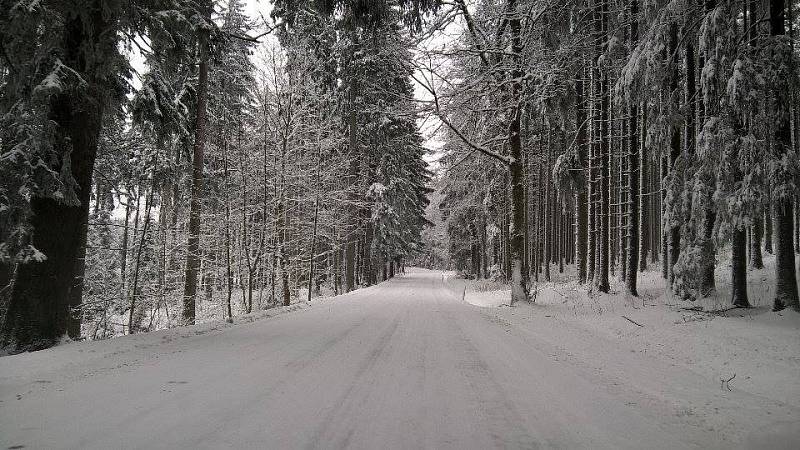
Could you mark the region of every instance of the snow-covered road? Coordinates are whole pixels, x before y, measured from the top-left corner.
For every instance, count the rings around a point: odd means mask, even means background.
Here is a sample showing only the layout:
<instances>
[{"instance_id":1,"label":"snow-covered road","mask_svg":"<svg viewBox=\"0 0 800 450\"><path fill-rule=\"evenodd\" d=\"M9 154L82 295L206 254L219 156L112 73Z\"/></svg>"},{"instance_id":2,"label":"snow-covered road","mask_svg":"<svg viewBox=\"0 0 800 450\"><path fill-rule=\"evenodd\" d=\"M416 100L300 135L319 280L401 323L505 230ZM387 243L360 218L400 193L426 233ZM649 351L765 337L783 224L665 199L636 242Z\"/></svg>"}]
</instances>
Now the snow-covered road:
<instances>
[{"instance_id":1,"label":"snow-covered road","mask_svg":"<svg viewBox=\"0 0 800 450\"><path fill-rule=\"evenodd\" d=\"M787 443L785 427L797 429L798 406L778 403L746 392L728 391L679 365L608 345L607 341L564 328L535 308L480 308L463 303L436 272L416 270L388 282L278 316L235 326L198 326L98 342L71 344L32 354L0 358L0 448L254 448L277 449L314 448L394 449L589 448L705 448ZM774 427L765 430L753 416L765 416Z\"/></svg>"}]
</instances>

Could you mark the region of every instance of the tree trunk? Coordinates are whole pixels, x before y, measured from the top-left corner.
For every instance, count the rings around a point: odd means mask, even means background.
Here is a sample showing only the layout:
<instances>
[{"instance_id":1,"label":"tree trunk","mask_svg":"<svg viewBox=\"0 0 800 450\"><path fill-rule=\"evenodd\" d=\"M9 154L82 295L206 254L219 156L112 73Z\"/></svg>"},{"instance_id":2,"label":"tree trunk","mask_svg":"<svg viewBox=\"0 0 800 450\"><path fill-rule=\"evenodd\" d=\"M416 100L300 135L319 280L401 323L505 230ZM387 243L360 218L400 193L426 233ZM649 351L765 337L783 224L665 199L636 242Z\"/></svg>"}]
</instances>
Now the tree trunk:
<instances>
[{"instance_id":1,"label":"tree trunk","mask_svg":"<svg viewBox=\"0 0 800 450\"><path fill-rule=\"evenodd\" d=\"M137 302L140 296L139 287L139 274L141 266L142 253L146 242L146 238L149 228L151 220L151 210L153 203L153 197L156 185L152 185L146 201L144 220L143 226L139 240L136 257L134 264L134 269L130 299L130 305L128 323L128 333L133 334L137 331L141 320L141 314L136 312Z\"/></svg>"},{"instance_id":2,"label":"tree trunk","mask_svg":"<svg viewBox=\"0 0 800 450\"><path fill-rule=\"evenodd\" d=\"M763 227L764 231L764 251L769 254L773 254L773 227L772 214L771 207L768 205L771 204L771 195L768 194L768 204L765 209L764 216L764 223Z\"/></svg>"},{"instance_id":3,"label":"tree trunk","mask_svg":"<svg viewBox=\"0 0 800 450\"><path fill-rule=\"evenodd\" d=\"M93 64L117 53L116 43L108 36L114 34L113 21L105 17L102 5L96 0L85 6L89 13L65 17L62 60L69 67L82 76L88 85L85 93L61 92L51 99L49 117L56 125L53 147L59 156L52 169L57 173L62 171L68 157L70 173L75 182L75 202L57 201L50 198L35 197L31 199L32 216L30 221L32 245L46 256L46 260L19 265L10 295L9 306L2 328L2 344L13 346L13 351L35 350L51 346L65 335L77 340L80 331L79 316L73 314L80 306L83 284L82 278L78 278L83 271L87 227L92 186L92 176L106 98L106 80L98 77L96 72L103 72Z\"/></svg>"},{"instance_id":4,"label":"tree trunk","mask_svg":"<svg viewBox=\"0 0 800 450\"><path fill-rule=\"evenodd\" d=\"M641 117L642 121L638 137L640 146L637 150L639 153L639 193L638 197L639 201L639 239L640 237L638 270L643 273L647 268L647 258L650 247L650 222L651 204L652 192L646 192L649 190L650 182L648 175L648 170L646 149L644 145L645 139L641 138L646 134L647 122L646 114L643 112L645 108L641 108L642 113ZM644 190L647 195L641 195Z\"/></svg>"},{"instance_id":5,"label":"tree trunk","mask_svg":"<svg viewBox=\"0 0 800 450\"><path fill-rule=\"evenodd\" d=\"M668 279L671 287L674 280L674 266L680 255L680 242L681 232L680 227L673 224L668 224L667 229L669 234L668 245ZM674 23L670 25L669 34L669 56L672 61L671 65L670 93L677 92L678 86L679 70L677 62L678 42L678 25ZM678 183L677 175L674 172L676 163L681 154L681 132L680 127L672 124L671 130L669 165L669 170L672 175L672 183ZM679 108L678 101L676 98L673 108ZM670 205L674 209L676 205Z\"/></svg>"},{"instance_id":6,"label":"tree trunk","mask_svg":"<svg viewBox=\"0 0 800 450\"><path fill-rule=\"evenodd\" d=\"M779 198L773 198L774 209L773 215L776 238L776 283L774 305L774 310L779 310L788 307L800 310L800 299L798 295L797 279L794 253L792 249L794 226L793 198L786 194ZM790 80L780 80L775 97L779 110L775 125L775 139L774 144L781 156L791 150L791 144L789 114L790 105L785 92L790 90ZM770 27L772 36L781 36L785 34L785 0L770 0Z\"/></svg>"},{"instance_id":7,"label":"tree trunk","mask_svg":"<svg viewBox=\"0 0 800 450\"><path fill-rule=\"evenodd\" d=\"M226 277L226 312L227 314L226 321L232 324L232 307L233 275L231 255L231 235L230 231L231 215L229 188L229 181L228 146L227 133L223 131L223 142L222 146L223 154L223 169L224 215L225 213L224 222L225 257ZM243 203L243 209L247 204Z\"/></svg>"},{"instance_id":8,"label":"tree trunk","mask_svg":"<svg viewBox=\"0 0 800 450\"><path fill-rule=\"evenodd\" d=\"M508 129L511 161L509 165L509 170L511 179L512 217L510 235L510 253L512 274L511 297L511 304L516 302L529 300L527 273L523 270L525 253L524 230L526 228L525 215L524 173L522 165L523 161L521 135L521 115L523 110L518 103L512 114ZM521 84L519 80L522 74L520 56L522 52L521 17L515 12L509 19L512 43L512 52L515 56L515 67L512 72L511 97L517 103L521 94ZM516 8L515 2L511 0L509 4L512 10Z\"/></svg>"},{"instance_id":9,"label":"tree trunk","mask_svg":"<svg viewBox=\"0 0 800 450\"><path fill-rule=\"evenodd\" d=\"M599 241L599 265L596 275L596 284L598 291L606 293L610 291L609 278L610 245L609 239L610 235L610 159L609 124L610 114L609 87L609 77L608 70L598 66L594 69L598 72L599 90L598 88L599 99L595 100L599 102L600 140L599 150L600 156L600 206ZM595 30L600 40L596 45L601 45L600 42L605 42L608 24L608 5L607 0L599 0L599 7L598 16L595 26L600 28ZM598 48L598 53L604 51Z\"/></svg>"},{"instance_id":10,"label":"tree trunk","mask_svg":"<svg viewBox=\"0 0 800 450\"><path fill-rule=\"evenodd\" d=\"M640 190L640 175L637 171L640 169L639 138L638 120L639 116L639 109L635 104L629 106L628 174L628 186L629 204L627 222L627 245L626 264L627 268L626 279L626 287L629 294L637 296L637 285L639 258L639 234L640 230L639 223L640 214L639 210L640 206L639 198ZM631 22L630 27L630 38L631 48L635 47L638 40L638 0L631 0L630 5Z\"/></svg>"},{"instance_id":11,"label":"tree trunk","mask_svg":"<svg viewBox=\"0 0 800 450\"><path fill-rule=\"evenodd\" d=\"M200 27L198 34L199 55L197 97L195 131L195 140L193 148L192 175L192 185L190 207L186 266L182 318L184 324L195 324L195 306L200 265L200 203L203 185L203 162L207 127L206 108L208 92L208 59L209 55L208 42L208 31ZM212 6L208 0L203 4L205 20L210 20Z\"/></svg>"},{"instance_id":12,"label":"tree trunk","mask_svg":"<svg viewBox=\"0 0 800 450\"><path fill-rule=\"evenodd\" d=\"M763 214L758 214L751 229L750 256L751 254L750 260L751 266L755 269L763 269L763 260L761 250L761 244L763 233Z\"/></svg>"},{"instance_id":13,"label":"tree trunk","mask_svg":"<svg viewBox=\"0 0 800 450\"><path fill-rule=\"evenodd\" d=\"M545 211L543 219L544 223L543 237L544 253L544 281L551 281L550 270L550 266L552 258L551 249L553 230L552 231L553 215L554 217L550 190L551 166L551 158L553 142L551 126L547 123L546 130L547 135L546 156L546 164L544 172L545 176L543 181L545 186L544 193L545 198L544 203Z\"/></svg>"},{"instance_id":14,"label":"tree trunk","mask_svg":"<svg viewBox=\"0 0 800 450\"><path fill-rule=\"evenodd\" d=\"M737 307L750 307L747 290L746 247L746 231L743 229L735 229L733 233L731 245L732 245L731 267L732 273L732 304Z\"/></svg>"}]
</instances>

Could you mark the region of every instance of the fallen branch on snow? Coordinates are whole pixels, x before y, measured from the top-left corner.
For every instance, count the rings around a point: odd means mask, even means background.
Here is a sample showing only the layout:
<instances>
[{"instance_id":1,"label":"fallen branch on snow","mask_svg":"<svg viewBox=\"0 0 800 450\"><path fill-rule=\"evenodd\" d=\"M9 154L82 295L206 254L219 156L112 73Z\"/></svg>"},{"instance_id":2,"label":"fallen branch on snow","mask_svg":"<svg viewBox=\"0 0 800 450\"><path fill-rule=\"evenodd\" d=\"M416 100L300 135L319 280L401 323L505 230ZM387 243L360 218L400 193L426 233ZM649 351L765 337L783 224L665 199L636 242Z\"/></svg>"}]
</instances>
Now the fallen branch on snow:
<instances>
[{"instance_id":1,"label":"fallen branch on snow","mask_svg":"<svg viewBox=\"0 0 800 450\"><path fill-rule=\"evenodd\" d=\"M724 389L726 386L730 392L732 390L729 385L729 382L735 378L736 376L735 372L733 375L733 376L726 380L727 379L720 378L721 384L721 389Z\"/></svg>"},{"instance_id":2,"label":"fallen branch on snow","mask_svg":"<svg viewBox=\"0 0 800 450\"><path fill-rule=\"evenodd\" d=\"M621 317L636 325L640 327L644 327L645 326L631 319L624 315L621 316Z\"/></svg>"}]
</instances>

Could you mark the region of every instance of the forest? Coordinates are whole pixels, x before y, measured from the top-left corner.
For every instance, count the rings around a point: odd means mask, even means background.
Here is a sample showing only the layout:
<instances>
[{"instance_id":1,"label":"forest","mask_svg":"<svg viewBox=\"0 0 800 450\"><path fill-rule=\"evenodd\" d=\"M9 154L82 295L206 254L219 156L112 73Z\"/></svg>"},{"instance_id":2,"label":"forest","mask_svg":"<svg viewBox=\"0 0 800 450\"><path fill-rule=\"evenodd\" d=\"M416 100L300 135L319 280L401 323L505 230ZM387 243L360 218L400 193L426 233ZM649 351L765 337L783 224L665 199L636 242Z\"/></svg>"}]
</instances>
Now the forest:
<instances>
[{"instance_id":1,"label":"forest","mask_svg":"<svg viewBox=\"0 0 800 450\"><path fill-rule=\"evenodd\" d=\"M0 313L3 344L17 351L45 348L63 339L97 339L192 323L205 313L227 318L276 305L288 305L294 297L318 295L322 287L337 294L393 276L409 255L419 250L430 176L423 158L410 77L411 42L395 22L403 17L390 2L380 11L368 5L275 3L270 17L249 17L241 0L221 2L187 0L122 2L4 1L0 9L2 149L0 205ZM352 7L360 10L340 17L333 10Z\"/></svg>"},{"instance_id":2,"label":"forest","mask_svg":"<svg viewBox=\"0 0 800 450\"><path fill-rule=\"evenodd\" d=\"M234 317L318 297L338 295L388 280L412 265L459 272L466 277L508 284L512 303L536 302L537 283L551 280L552 272L569 273L588 290L609 293L617 282L632 297L642 272L658 270L671 294L690 300L714 295L719 271L730 271L731 307L749 308L747 273L774 257L772 309L799 308L797 255L800 251L800 83L795 35L797 2L781 0L279 0L252 4L243 0L0 0L0 345L8 354L44 349L68 340L96 340Z\"/></svg>"},{"instance_id":3,"label":"forest","mask_svg":"<svg viewBox=\"0 0 800 450\"><path fill-rule=\"evenodd\" d=\"M591 291L608 293L615 278L623 283L625 294L637 296L637 280L645 270L660 270L666 289L679 298L691 300L715 294L715 268L731 271L731 306L748 308L747 270L764 268L764 254L775 256L773 309L798 308L796 254L800 252L797 53L793 31L797 22L792 1L512 1L500 2L453 2L440 21L462 21L464 32L453 46L428 48L414 76L426 92L424 108L443 122L443 152L435 202L445 221L427 234L426 260L435 265L450 263L470 277L502 279L511 284L512 302L535 300L530 287L551 279L551 271L565 272L565 265Z\"/></svg>"}]
</instances>

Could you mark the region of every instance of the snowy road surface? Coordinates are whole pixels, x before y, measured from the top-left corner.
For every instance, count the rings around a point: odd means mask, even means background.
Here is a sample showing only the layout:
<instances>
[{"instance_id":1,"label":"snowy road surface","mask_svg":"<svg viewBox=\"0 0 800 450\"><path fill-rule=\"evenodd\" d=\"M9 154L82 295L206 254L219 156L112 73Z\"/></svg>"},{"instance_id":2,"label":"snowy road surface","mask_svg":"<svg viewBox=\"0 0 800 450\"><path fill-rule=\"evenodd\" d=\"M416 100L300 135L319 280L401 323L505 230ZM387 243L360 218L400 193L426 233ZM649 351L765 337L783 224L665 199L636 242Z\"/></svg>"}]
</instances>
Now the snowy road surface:
<instances>
[{"instance_id":1,"label":"snowy road surface","mask_svg":"<svg viewBox=\"0 0 800 450\"><path fill-rule=\"evenodd\" d=\"M327 448L384 449L599 448L700 448L793 445L799 416L797 403L776 401L745 392L721 390L717 380L708 380L681 365L621 349L602 339L557 324L536 307L480 308L467 304L442 281L440 273L416 270L385 283L275 317L233 326L218 325L176 329L100 342L72 344L32 354L0 358L0 448L264 448L268 449Z\"/></svg>"}]
</instances>

